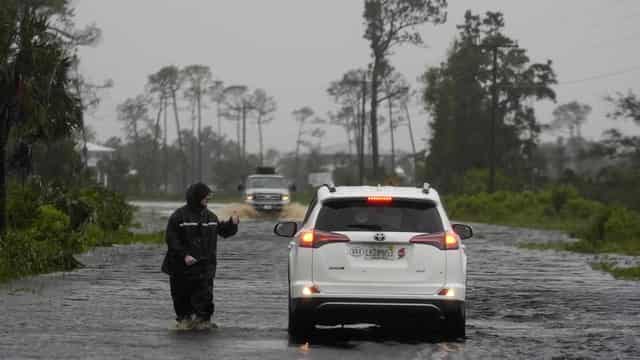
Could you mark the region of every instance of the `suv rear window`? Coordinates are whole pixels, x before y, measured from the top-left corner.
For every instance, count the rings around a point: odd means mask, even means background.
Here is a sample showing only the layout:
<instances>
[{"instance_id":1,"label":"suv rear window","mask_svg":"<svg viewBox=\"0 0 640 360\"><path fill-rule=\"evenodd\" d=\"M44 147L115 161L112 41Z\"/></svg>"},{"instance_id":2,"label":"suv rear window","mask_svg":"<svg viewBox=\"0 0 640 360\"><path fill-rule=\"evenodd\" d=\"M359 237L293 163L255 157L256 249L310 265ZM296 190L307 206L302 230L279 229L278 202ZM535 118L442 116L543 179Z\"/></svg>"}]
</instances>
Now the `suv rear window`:
<instances>
[{"instance_id":1,"label":"suv rear window","mask_svg":"<svg viewBox=\"0 0 640 360\"><path fill-rule=\"evenodd\" d=\"M435 204L431 202L403 200L395 200L391 203L382 205L376 204L368 204L365 199L356 199L354 200L331 200L324 203L320 211L315 228L324 231L378 231L401 232L430 233L437 233L443 231L442 221Z\"/></svg>"}]
</instances>

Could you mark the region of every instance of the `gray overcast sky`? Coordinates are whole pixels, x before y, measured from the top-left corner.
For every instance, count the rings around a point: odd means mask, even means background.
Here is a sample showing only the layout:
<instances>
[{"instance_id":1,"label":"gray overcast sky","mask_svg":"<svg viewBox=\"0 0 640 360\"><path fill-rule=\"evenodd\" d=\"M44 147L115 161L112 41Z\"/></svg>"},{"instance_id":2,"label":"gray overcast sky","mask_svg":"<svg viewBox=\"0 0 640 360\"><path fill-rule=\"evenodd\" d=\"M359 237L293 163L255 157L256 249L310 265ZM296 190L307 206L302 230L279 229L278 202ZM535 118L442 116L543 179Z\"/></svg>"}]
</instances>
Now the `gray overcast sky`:
<instances>
[{"instance_id":1,"label":"gray overcast sky","mask_svg":"<svg viewBox=\"0 0 640 360\"><path fill-rule=\"evenodd\" d=\"M205 64L211 66L214 76L228 84L244 84L252 88L263 88L276 98L279 107L275 120L265 133L267 145L287 152L294 147L296 131L289 113L296 108L309 104L320 115L336 108L325 93L329 82L339 78L346 70L364 66L370 61L368 45L363 38L363 0L76 0L77 25L95 22L103 31L103 40L96 48L83 48L80 52L83 74L95 81L112 78L116 85L104 94L101 106L88 120L102 142L111 136L122 136L121 126L116 119L116 105L142 92L148 75L165 65ZM640 128L629 123L608 121L604 116L611 107L602 100L605 95L631 89L640 91L640 49L636 43L640 33L640 0L449 0L449 22L438 27L428 24L420 29L428 48L406 47L397 51L391 62L416 86L415 79L428 67L442 61L467 8L479 12L500 10L505 14L507 34L528 50L533 61L553 60L560 83L556 88L559 103L576 100L593 105L594 111L582 133L587 138L598 139L604 129L615 127L627 133L640 134ZM413 110L418 140L427 136L426 123L428 118L416 103ZM537 105L538 120L549 123L555 104L547 102ZM334 127L323 142L328 145L346 143L344 132ZM407 129L399 129L399 148L409 149ZM215 116L212 106L206 113L206 124L213 124ZM620 71L624 74L577 82L572 82ZM227 135L234 136L232 123L225 123L223 129ZM390 147L387 133L380 139L383 150ZM249 151L257 150L256 140L250 138ZM190 115L184 111L182 121L188 121ZM169 134L175 137L175 129L171 126Z\"/></svg>"}]
</instances>

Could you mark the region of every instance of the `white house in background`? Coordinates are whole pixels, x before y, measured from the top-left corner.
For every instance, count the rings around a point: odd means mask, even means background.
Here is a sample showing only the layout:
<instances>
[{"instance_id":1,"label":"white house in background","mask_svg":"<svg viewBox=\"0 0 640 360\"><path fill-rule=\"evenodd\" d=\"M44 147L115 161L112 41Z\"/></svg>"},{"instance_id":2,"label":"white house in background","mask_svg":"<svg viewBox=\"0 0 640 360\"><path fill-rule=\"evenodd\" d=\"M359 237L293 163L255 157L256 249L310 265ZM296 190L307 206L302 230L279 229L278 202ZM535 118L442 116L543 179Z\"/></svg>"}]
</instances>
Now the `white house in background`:
<instances>
[{"instance_id":1,"label":"white house in background","mask_svg":"<svg viewBox=\"0 0 640 360\"><path fill-rule=\"evenodd\" d=\"M111 159L115 149L92 143L86 142L86 157L87 155L86 163L89 168L94 170L96 174L96 181L106 187L108 186L108 175L101 172L97 165L100 160L107 159Z\"/></svg>"}]
</instances>

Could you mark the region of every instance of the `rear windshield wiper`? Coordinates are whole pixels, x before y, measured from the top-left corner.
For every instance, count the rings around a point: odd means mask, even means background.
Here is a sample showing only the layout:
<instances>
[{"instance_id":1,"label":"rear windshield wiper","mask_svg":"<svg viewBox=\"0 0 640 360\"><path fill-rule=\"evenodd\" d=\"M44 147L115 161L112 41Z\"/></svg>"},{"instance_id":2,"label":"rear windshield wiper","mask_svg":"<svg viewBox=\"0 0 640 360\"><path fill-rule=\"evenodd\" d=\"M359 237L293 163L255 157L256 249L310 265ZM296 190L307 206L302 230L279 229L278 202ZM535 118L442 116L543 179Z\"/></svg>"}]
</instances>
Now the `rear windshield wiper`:
<instances>
[{"instance_id":1,"label":"rear windshield wiper","mask_svg":"<svg viewBox=\"0 0 640 360\"><path fill-rule=\"evenodd\" d=\"M371 224L350 224L345 226L352 228L358 228L370 230L379 231L383 228L379 225Z\"/></svg>"}]
</instances>

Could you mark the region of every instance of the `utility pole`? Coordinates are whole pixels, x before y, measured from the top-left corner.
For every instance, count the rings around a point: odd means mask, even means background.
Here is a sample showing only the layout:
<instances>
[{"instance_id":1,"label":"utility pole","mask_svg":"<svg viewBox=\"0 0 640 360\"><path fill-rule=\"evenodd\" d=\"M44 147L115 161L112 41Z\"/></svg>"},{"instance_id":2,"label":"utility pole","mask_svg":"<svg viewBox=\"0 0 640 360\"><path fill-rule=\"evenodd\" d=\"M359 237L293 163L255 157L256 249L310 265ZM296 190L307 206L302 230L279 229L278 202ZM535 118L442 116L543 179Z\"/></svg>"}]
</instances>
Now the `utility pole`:
<instances>
[{"instance_id":1,"label":"utility pole","mask_svg":"<svg viewBox=\"0 0 640 360\"><path fill-rule=\"evenodd\" d=\"M410 138L412 149L413 169L413 173L414 183L417 184L417 155L416 148L413 131L412 127L412 123L410 113L407 105L406 102L403 106L406 114L407 119Z\"/></svg>"},{"instance_id":2,"label":"utility pole","mask_svg":"<svg viewBox=\"0 0 640 360\"><path fill-rule=\"evenodd\" d=\"M490 142L489 157L489 171L490 169L488 184L488 192L492 194L495 190L496 162L496 130L498 99L499 96L498 91L497 77L498 65L498 55L500 48L517 48L518 44L508 43L497 43L493 44L480 45L480 47L490 49L492 52L492 96L491 121L489 138Z\"/></svg>"},{"instance_id":3,"label":"utility pole","mask_svg":"<svg viewBox=\"0 0 640 360\"><path fill-rule=\"evenodd\" d=\"M242 159L243 163L246 162L246 136L247 132L246 125L247 110L247 105L246 100L243 99L242 102L242 151Z\"/></svg>"},{"instance_id":4,"label":"utility pole","mask_svg":"<svg viewBox=\"0 0 640 360\"><path fill-rule=\"evenodd\" d=\"M366 118L366 96L367 86L366 73L367 72L363 73L362 88L362 106L360 126L359 133L360 133L359 150L359 184L364 186L364 174L365 170L364 157L365 126Z\"/></svg>"}]
</instances>

